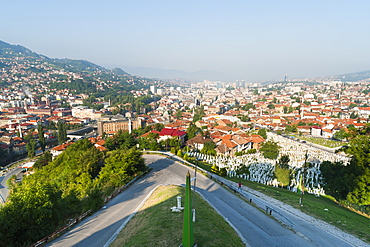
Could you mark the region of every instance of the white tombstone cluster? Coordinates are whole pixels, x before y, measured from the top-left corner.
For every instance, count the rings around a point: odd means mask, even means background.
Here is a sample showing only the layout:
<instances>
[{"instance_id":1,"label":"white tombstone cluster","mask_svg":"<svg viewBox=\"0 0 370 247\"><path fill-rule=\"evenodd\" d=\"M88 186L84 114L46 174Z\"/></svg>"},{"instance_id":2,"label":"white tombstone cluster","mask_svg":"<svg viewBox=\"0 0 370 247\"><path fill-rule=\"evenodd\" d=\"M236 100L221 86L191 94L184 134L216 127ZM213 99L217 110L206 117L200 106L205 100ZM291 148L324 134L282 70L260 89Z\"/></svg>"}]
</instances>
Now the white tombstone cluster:
<instances>
[{"instance_id":1,"label":"white tombstone cluster","mask_svg":"<svg viewBox=\"0 0 370 247\"><path fill-rule=\"evenodd\" d=\"M227 176L232 177L237 176L244 179L260 183L277 187L281 184L274 177L275 165L282 155L288 155L290 159L289 165L293 175L289 189L296 192L301 177L303 177L306 191L313 194L318 195L325 194L323 187L320 166L323 161L350 163L350 158L342 155L329 152L288 139L272 133L268 132L268 137L267 139L278 143L281 147L278 159L274 160L264 158L261 153L249 154L241 156L212 156L196 152L190 152L187 154L191 157L195 157L199 160L205 161L211 165L216 165L220 168L225 168L227 171ZM308 154L307 162L310 164L305 169L303 166L306 159L306 151ZM248 168L248 172L241 172L244 166Z\"/></svg>"}]
</instances>

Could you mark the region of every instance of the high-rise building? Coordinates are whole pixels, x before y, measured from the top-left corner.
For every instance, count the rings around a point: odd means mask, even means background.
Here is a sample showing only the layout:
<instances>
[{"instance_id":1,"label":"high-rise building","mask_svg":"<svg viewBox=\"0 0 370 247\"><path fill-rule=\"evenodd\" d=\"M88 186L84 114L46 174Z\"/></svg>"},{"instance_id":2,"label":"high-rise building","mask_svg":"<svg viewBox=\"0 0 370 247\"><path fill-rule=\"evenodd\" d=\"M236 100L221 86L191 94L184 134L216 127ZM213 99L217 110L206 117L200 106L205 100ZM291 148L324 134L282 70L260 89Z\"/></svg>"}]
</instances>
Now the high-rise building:
<instances>
[{"instance_id":1,"label":"high-rise building","mask_svg":"<svg viewBox=\"0 0 370 247\"><path fill-rule=\"evenodd\" d=\"M156 86L155 85L151 85L150 87L150 91L154 94L157 94Z\"/></svg>"}]
</instances>

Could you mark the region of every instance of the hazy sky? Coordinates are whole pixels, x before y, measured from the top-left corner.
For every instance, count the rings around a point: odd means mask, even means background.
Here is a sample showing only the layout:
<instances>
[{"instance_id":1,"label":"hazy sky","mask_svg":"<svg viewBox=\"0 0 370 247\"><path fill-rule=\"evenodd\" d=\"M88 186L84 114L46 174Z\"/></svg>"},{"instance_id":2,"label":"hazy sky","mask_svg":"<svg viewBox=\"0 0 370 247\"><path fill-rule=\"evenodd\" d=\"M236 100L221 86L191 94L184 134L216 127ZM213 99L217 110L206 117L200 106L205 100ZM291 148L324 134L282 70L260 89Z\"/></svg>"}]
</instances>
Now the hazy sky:
<instances>
[{"instance_id":1,"label":"hazy sky","mask_svg":"<svg viewBox=\"0 0 370 247\"><path fill-rule=\"evenodd\" d=\"M175 69L187 71L210 70L227 73L231 79L247 80L246 82L283 79L286 74L291 78L323 76L370 70L370 1L328 0L230 0L226 1L208 0L185 1L167 0L98 0L83 1L79 0L19 0L11 1L1 0L0 39L11 44L22 45L38 53L54 58L70 58L87 60L103 66L133 66Z\"/></svg>"}]
</instances>

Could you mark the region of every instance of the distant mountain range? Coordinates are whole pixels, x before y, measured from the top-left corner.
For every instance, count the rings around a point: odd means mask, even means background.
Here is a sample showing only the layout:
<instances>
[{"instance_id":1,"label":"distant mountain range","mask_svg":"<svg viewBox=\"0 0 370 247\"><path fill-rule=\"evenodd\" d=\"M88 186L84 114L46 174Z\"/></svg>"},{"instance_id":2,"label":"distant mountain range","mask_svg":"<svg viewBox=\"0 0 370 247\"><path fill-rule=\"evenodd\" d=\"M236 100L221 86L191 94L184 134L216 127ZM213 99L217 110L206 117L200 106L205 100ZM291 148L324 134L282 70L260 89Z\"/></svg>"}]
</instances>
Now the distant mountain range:
<instances>
[{"instance_id":1,"label":"distant mountain range","mask_svg":"<svg viewBox=\"0 0 370 247\"><path fill-rule=\"evenodd\" d=\"M184 79L200 81L206 80L217 81L228 81L229 75L221 72L215 71L202 70L193 72L189 72L171 69L153 68L141 67L125 66L122 68L115 68L110 70L85 60L64 59L52 58L38 54L20 45L12 45L0 40L0 56L5 58L14 56L16 54L42 59L59 66L63 69L74 72L74 70L79 71L92 72L96 70L96 69L109 71L121 76L128 76L133 75L141 77L163 79ZM321 78L324 79L339 80L347 82L370 79L370 70L360 72L315 78L316 80ZM0 69L5 66L0 60Z\"/></svg>"},{"instance_id":2,"label":"distant mountain range","mask_svg":"<svg viewBox=\"0 0 370 247\"><path fill-rule=\"evenodd\" d=\"M24 47L20 45L12 45L7 43L0 40L0 57L3 58L15 59L17 57L24 57L29 60L40 61L46 62L51 65L55 68L64 70L65 71L90 73L98 71L96 70L102 71L109 74L114 74L125 77L136 78L136 77L129 74L120 68L108 69L85 60L80 60L64 58L61 59L57 58L51 58L34 52L29 49ZM8 67L6 64L0 61L0 69Z\"/></svg>"},{"instance_id":3,"label":"distant mountain range","mask_svg":"<svg viewBox=\"0 0 370 247\"><path fill-rule=\"evenodd\" d=\"M95 64L85 60L66 59L50 58L46 56L38 54L34 52L29 49L19 45L12 45L2 41L0 41L0 57L6 58L25 57L33 58L37 59L44 60L49 63L53 64L59 67L68 71L75 72L92 72L97 69L104 70L108 70ZM0 63L0 68L5 65Z\"/></svg>"},{"instance_id":4,"label":"distant mountain range","mask_svg":"<svg viewBox=\"0 0 370 247\"><path fill-rule=\"evenodd\" d=\"M167 79L172 79L176 78L181 79L185 79L201 81L205 80L218 81L228 80L229 76L226 74L221 72L215 71L202 70L193 72L189 72L180 70L169 69L155 68L141 67L123 66L124 70L133 75L141 76L146 77L152 78Z\"/></svg>"},{"instance_id":5,"label":"distant mountain range","mask_svg":"<svg viewBox=\"0 0 370 247\"><path fill-rule=\"evenodd\" d=\"M149 87L155 80L130 75L120 68L108 69L85 60L66 59L50 58L46 56L38 54L20 45L12 45L0 40L0 86L8 86L14 83L25 81L30 81L22 79L32 75L33 81L41 84L48 82L48 87L57 90L68 89L78 94L82 93L89 94L96 92L100 92L104 91L106 94L109 90L127 92L137 89ZM78 74L74 75L64 72L70 72Z\"/></svg>"}]
</instances>

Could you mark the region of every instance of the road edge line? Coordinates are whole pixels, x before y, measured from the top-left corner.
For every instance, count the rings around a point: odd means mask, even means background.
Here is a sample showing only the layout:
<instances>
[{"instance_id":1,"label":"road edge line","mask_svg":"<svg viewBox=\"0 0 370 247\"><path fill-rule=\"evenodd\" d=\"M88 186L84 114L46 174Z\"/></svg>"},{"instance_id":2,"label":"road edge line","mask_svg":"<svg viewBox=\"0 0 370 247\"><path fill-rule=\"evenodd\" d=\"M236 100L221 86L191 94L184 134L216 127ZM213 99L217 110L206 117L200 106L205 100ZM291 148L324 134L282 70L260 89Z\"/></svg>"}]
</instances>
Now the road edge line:
<instances>
[{"instance_id":1,"label":"road edge line","mask_svg":"<svg viewBox=\"0 0 370 247\"><path fill-rule=\"evenodd\" d=\"M241 239L242 241L246 246L247 247L251 247L251 245L249 245L247 241L241 233L228 219L207 199L198 191L194 191L196 192L213 208L218 214L222 216L227 223L234 229Z\"/></svg>"},{"instance_id":2,"label":"road edge line","mask_svg":"<svg viewBox=\"0 0 370 247\"><path fill-rule=\"evenodd\" d=\"M127 224L132 218L140 209L153 193L159 186L161 186L162 185L158 185L153 189L152 189L138 206L134 211L126 220L116 231L112 236L106 243L104 246L105 247L109 247L109 246L117 237L120 232Z\"/></svg>"}]
</instances>

